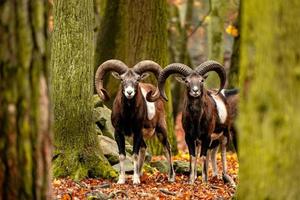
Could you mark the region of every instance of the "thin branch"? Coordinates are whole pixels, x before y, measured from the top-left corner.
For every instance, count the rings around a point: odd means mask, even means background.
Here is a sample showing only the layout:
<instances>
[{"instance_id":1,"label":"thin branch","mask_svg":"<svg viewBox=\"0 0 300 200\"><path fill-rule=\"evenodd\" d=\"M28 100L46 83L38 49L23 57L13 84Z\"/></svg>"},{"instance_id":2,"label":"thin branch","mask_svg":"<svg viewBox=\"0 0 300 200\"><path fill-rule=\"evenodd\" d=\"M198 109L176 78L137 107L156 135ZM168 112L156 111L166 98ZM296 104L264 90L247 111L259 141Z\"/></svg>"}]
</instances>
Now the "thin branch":
<instances>
[{"instance_id":1,"label":"thin branch","mask_svg":"<svg viewBox=\"0 0 300 200\"><path fill-rule=\"evenodd\" d=\"M212 10L212 5L211 0L209 0L209 9L207 13L207 14L202 17L202 21L201 19L199 22L190 34L187 36L188 38L192 36L197 30L200 26L202 26L203 23L206 17L209 16Z\"/></svg>"}]
</instances>

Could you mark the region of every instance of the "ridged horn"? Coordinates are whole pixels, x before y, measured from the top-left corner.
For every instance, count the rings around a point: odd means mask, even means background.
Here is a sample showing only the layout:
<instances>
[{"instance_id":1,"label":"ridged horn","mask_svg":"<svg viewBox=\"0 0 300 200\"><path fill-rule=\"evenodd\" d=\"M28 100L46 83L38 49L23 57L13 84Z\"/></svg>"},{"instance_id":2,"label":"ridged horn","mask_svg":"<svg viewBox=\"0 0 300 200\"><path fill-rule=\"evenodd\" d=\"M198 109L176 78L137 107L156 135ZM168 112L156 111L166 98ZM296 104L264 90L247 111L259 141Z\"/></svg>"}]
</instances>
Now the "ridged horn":
<instances>
[{"instance_id":1,"label":"ridged horn","mask_svg":"<svg viewBox=\"0 0 300 200\"><path fill-rule=\"evenodd\" d=\"M155 76L157 80L162 70L161 66L155 62L150 60L145 60L136 64L133 68L134 72L138 73L140 75L144 73L145 72L152 72ZM157 99L153 99L152 96L153 91L149 91L146 96L147 101L155 102L158 98ZM155 90L159 91L158 89L158 88ZM158 91L158 96L159 94L159 92Z\"/></svg>"},{"instance_id":2,"label":"ridged horn","mask_svg":"<svg viewBox=\"0 0 300 200\"><path fill-rule=\"evenodd\" d=\"M143 60L138 63L133 67L133 71L140 75L144 73L145 72L152 72L155 76L157 80L162 69L160 65L153 61L149 60Z\"/></svg>"},{"instance_id":3,"label":"ridged horn","mask_svg":"<svg viewBox=\"0 0 300 200\"><path fill-rule=\"evenodd\" d=\"M112 59L112 60L108 60L101 64L98 68L95 74L95 85L97 93L102 100L105 101L109 100L109 96L107 91L104 89L103 85L103 81L105 74L111 71L114 71L121 75L121 74L125 73L128 69L127 65L122 62L123 61Z\"/></svg>"},{"instance_id":4,"label":"ridged horn","mask_svg":"<svg viewBox=\"0 0 300 200\"><path fill-rule=\"evenodd\" d=\"M165 93L165 83L168 77L172 74L178 74L182 75L186 77L187 76L193 72L193 70L186 65L185 65L181 63L172 63L165 67L160 74L158 80L158 90L156 90L154 94L151 96L151 100L156 99L158 99L160 95L161 96L167 101L168 101L167 97Z\"/></svg>"},{"instance_id":5,"label":"ridged horn","mask_svg":"<svg viewBox=\"0 0 300 200\"><path fill-rule=\"evenodd\" d=\"M196 67L195 71L200 75L202 76L207 73L211 71L213 71L217 73L220 79L220 87L217 93L217 94L224 88L226 81L226 73L224 67L219 63L215 61L210 60L205 62L204 62L197 67Z\"/></svg>"}]
</instances>

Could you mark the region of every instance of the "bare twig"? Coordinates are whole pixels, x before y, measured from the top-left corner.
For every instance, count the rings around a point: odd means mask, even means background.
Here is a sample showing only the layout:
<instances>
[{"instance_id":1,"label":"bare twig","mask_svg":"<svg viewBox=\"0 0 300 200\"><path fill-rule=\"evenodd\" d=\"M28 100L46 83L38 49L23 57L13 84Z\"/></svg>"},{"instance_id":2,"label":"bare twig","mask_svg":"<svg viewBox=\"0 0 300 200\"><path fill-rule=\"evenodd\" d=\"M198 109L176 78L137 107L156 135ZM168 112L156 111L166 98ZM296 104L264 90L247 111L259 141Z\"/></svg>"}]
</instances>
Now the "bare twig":
<instances>
[{"instance_id":1,"label":"bare twig","mask_svg":"<svg viewBox=\"0 0 300 200\"><path fill-rule=\"evenodd\" d=\"M200 26L202 26L202 25L204 22L206 17L209 16L212 10L212 5L211 0L209 0L209 9L206 15L203 16L201 20L200 20L196 26L187 37L189 38L190 37L195 33Z\"/></svg>"},{"instance_id":2,"label":"bare twig","mask_svg":"<svg viewBox=\"0 0 300 200\"><path fill-rule=\"evenodd\" d=\"M165 189L159 189L159 191L167 195L170 195L174 196L177 194L174 192L172 192Z\"/></svg>"}]
</instances>

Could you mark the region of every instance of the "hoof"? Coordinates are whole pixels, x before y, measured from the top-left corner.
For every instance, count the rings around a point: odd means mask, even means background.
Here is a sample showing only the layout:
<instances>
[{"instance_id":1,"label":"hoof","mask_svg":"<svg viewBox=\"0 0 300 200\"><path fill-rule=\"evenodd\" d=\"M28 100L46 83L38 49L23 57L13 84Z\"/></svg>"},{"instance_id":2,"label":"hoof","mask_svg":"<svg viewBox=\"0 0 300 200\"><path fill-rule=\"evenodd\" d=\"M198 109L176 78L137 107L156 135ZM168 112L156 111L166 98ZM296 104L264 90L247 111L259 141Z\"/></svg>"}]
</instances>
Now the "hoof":
<instances>
[{"instance_id":1,"label":"hoof","mask_svg":"<svg viewBox=\"0 0 300 200\"><path fill-rule=\"evenodd\" d=\"M125 175L119 175L119 178L117 184L125 184Z\"/></svg>"},{"instance_id":2,"label":"hoof","mask_svg":"<svg viewBox=\"0 0 300 200\"><path fill-rule=\"evenodd\" d=\"M191 185L192 185L196 182L195 181L194 179L190 179L188 183Z\"/></svg>"},{"instance_id":3,"label":"hoof","mask_svg":"<svg viewBox=\"0 0 300 200\"><path fill-rule=\"evenodd\" d=\"M133 178L133 184L137 185L140 184L140 180L139 175L134 175Z\"/></svg>"},{"instance_id":4,"label":"hoof","mask_svg":"<svg viewBox=\"0 0 300 200\"><path fill-rule=\"evenodd\" d=\"M169 177L168 180L168 182L173 183L171 182L175 182L175 176L171 177Z\"/></svg>"},{"instance_id":5,"label":"hoof","mask_svg":"<svg viewBox=\"0 0 300 200\"><path fill-rule=\"evenodd\" d=\"M231 186L235 188L236 188L236 185L234 181L229 175L225 174L222 175L222 176L224 183L229 183L230 185Z\"/></svg>"},{"instance_id":6,"label":"hoof","mask_svg":"<svg viewBox=\"0 0 300 200\"><path fill-rule=\"evenodd\" d=\"M125 184L125 179L119 179L117 183L118 184Z\"/></svg>"}]
</instances>

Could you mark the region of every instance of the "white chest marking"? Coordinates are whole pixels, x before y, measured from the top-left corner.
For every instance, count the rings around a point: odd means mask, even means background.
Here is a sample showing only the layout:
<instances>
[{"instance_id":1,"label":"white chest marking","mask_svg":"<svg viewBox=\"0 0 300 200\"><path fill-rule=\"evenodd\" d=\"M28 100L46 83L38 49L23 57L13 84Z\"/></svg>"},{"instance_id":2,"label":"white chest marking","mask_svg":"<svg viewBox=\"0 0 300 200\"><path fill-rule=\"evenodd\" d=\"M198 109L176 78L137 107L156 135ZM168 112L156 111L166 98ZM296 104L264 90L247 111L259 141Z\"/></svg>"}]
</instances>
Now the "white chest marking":
<instances>
[{"instance_id":1,"label":"white chest marking","mask_svg":"<svg viewBox=\"0 0 300 200\"><path fill-rule=\"evenodd\" d=\"M219 118L221 123L225 123L225 122L227 118L227 110L225 105L222 99L217 95L212 94L211 96L212 96L216 104Z\"/></svg>"},{"instance_id":2,"label":"white chest marking","mask_svg":"<svg viewBox=\"0 0 300 200\"><path fill-rule=\"evenodd\" d=\"M141 87L142 94L145 100L147 109L147 116L148 120L152 120L155 115L155 103L153 102L149 102L146 100L146 96L147 92L144 88Z\"/></svg>"}]
</instances>

